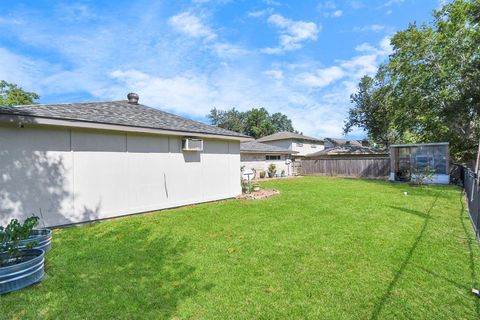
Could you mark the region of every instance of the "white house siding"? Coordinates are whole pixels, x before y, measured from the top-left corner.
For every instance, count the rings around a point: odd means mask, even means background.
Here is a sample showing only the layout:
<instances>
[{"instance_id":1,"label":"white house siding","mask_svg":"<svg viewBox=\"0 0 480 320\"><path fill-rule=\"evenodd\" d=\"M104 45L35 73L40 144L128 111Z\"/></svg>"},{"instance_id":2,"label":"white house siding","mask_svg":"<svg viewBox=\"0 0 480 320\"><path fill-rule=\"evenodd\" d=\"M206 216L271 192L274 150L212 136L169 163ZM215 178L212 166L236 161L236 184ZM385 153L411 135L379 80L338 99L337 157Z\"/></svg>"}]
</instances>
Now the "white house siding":
<instances>
[{"instance_id":1,"label":"white house siding","mask_svg":"<svg viewBox=\"0 0 480 320\"><path fill-rule=\"evenodd\" d=\"M292 168L290 164L290 167L285 163L286 159L286 155L281 155L279 160L266 160L266 154L255 154L241 153L241 166L245 166L246 169L255 169L257 172L257 179L259 176L259 172L263 171L267 172L270 164L275 164L277 169L277 173L280 174L283 169L286 175L292 175Z\"/></svg>"},{"instance_id":2,"label":"white house siding","mask_svg":"<svg viewBox=\"0 0 480 320\"><path fill-rule=\"evenodd\" d=\"M303 141L303 146L298 146L299 141L291 139L283 139L285 140L266 141L262 143L271 145L298 152L292 156L302 156L324 150L324 145L319 142Z\"/></svg>"},{"instance_id":3,"label":"white house siding","mask_svg":"<svg viewBox=\"0 0 480 320\"><path fill-rule=\"evenodd\" d=\"M324 146L323 144L319 142L307 141L301 141L293 140L292 146L291 150L299 152L298 153L294 155L299 156L303 156L323 150L324 150ZM304 144L301 146L297 145L300 143Z\"/></svg>"},{"instance_id":4,"label":"white house siding","mask_svg":"<svg viewBox=\"0 0 480 320\"><path fill-rule=\"evenodd\" d=\"M22 219L32 214L41 215L43 224L50 226L81 222L189 204L229 198L238 195L241 191L239 180L239 141L204 139L204 152L182 152L181 147L181 138L177 136L164 136L48 128L23 128L0 126L0 226L13 218Z\"/></svg>"}]
</instances>

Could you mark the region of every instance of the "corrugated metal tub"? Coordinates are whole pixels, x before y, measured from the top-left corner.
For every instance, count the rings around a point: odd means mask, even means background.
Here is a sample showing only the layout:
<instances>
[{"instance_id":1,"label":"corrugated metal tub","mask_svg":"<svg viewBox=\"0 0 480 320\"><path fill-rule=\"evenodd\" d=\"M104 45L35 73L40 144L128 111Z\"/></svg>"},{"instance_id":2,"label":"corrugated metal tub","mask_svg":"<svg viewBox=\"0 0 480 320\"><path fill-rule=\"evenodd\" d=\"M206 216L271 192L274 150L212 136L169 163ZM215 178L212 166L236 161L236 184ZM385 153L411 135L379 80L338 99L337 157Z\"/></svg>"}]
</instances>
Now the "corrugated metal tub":
<instances>
[{"instance_id":1,"label":"corrugated metal tub","mask_svg":"<svg viewBox=\"0 0 480 320\"><path fill-rule=\"evenodd\" d=\"M0 294L11 292L28 286L38 282L44 277L44 251L40 249L23 250L23 258L25 261L17 264L5 267L0 267ZM0 258L5 257L5 254L1 254Z\"/></svg>"},{"instance_id":2,"label":"corrugated metal tub","mask_svg":"<svg viewBox=\"0 0 480 320\"><path fill-rule=\"evenodd\" d=\"M51 248L52 230L48 229L35 229L31 231L29 238L22 240L21 240L19 244L20 248L26 248L29 243L33 242L37 242L37 244L32 248L37 249L41 249L45 251L45 253L49 252Z\"/></svg>"}]
</instances>

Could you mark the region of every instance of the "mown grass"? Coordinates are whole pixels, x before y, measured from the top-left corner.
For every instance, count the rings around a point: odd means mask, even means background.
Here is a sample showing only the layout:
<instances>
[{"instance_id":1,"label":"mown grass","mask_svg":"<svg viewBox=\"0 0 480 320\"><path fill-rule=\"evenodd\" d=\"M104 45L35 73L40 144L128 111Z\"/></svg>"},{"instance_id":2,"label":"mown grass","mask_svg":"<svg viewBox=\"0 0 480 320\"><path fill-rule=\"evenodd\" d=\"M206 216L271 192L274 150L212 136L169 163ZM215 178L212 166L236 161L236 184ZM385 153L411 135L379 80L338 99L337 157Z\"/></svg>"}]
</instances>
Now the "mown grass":
<instances>
[{"instance_id":1,"label":"mown grass","mask_svg":"<svg viewBox=\"0 0 480 320\"><path fill-rule=\"evenodd\" d=\"M480 301L470 293L471 288L478 285L480 270L480 251L464 208L460 188L444 186L419 188L385 182L319 177L271 181L262 185L281 190L280 195L261 201L231 200L170 210L59 230L54 233L53 249L47 256L47 276L41 284L0 297L0 317L8 319L157 319L161 318L234 319L480 319Z\"/></svg>"}]
</instances>

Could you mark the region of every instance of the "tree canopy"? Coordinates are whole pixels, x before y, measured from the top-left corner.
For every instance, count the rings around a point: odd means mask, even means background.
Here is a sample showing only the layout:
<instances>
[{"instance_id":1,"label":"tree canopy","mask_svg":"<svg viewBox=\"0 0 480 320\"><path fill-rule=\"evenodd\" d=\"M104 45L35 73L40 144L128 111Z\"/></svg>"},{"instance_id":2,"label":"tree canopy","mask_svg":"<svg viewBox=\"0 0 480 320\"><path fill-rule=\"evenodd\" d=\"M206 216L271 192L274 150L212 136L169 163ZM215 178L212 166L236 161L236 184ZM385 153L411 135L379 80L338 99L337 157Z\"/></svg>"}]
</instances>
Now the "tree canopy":
<instances>
[{"instance_id":1,"label":"tree canopy","mask_svg":"<svg viewBox=\"0 0 480 320\"><path fill-rule=\"evenodd\" d=\"M15 84L7 82L3 80L0 80L0 106L13 106L18 105L33 104L37 103L36 100L40 99L39 95L33 92L24 91L22 88Z\"/></svg>"},{"instance_id":2,"label":"tree canopy","mask_svg":"<svg viewBox=\"0 0 480 320\"><path fill-rule=\"evenodd\" d=\"M226 129L249 135L255 138L258 138L278 132L283 131L295 132L290 119L285 115L281 113L274 113L270 115L268 111L264 108L256 108L243 112L239 111L234 108L227 110L221 110L213 108L207 116L210 120L211 124Z\"/></svg>"},{"instance_id":3,"label":"tree canopy","mask_svg":"<svg viewBox=\"0 0 480 320\"><path fill-rule=\"evenodd\" d=\"M370 139L384 146L399 142L414 143L446 141L450 142L452 158L456 160L468 160L474 157L480 133L480 0L456 0L433 12L433 23L420 25L413 23L405 30L396 33L390 41L394 51L373 78L366 76L360 80L357 92L350 97L354 105L350 110L343 130L347 133L354 127L364 128L368 133Z\"/></svg>"}]
</instances>

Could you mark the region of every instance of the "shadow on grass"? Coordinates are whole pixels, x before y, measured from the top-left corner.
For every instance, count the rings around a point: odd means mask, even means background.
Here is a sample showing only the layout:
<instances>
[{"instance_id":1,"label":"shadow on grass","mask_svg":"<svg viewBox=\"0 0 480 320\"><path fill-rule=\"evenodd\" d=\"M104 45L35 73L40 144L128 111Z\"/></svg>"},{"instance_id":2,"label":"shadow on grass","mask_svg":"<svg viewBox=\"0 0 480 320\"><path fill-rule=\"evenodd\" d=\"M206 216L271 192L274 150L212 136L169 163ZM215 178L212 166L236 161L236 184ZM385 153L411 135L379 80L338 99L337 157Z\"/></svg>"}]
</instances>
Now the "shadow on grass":
<instances>
[{"instance_id":1,"label":"shadow on grass","mask_svg":"<svg viewBox=\"0 0 480 320\"><path fill-rule=\"evenodd\" d=\"M373 319L377 319L391 295L394 289L409 263L415 251L422 239L425 233L425 231L431 218L431 212L435 205L438 199L437 195L432 204L428 210L426 214L421 213L421 217L425 219L423 223L422 227L413 244L407 254L399 269L398 269L379 302L375 307L370 318ZM413 213L409 211L415 212L414 215L419 215L417 211L413 210L405 209L407 213Z\"/></svg>"},{"instance_id":2,"label":"shadow on grass","mask_svg":"<svg viewBox=\"0 0 480 320\"><path fill-rule=\"evenodd\" d=\"M431 219L431 216L420 211L396 206L387 206L393 209L401 211L417 216L421 218L427 219Z\"/></svg>"},{"instance_id":3,"label":"shadow on grass","mask_svg":"<svg viewBox=\"0 0 480 320\"><path fill-rule=\"evenodd\" d=\"M174 317L181 302L203 291L209 291L214 285L205 282L195 274L196 268L185 261L191 249L188 239L175 237L164 233L154 225L143 227L136 223L132 224L106 228L100 224L98 228L93 227L88 234L84 234L83 243L77 239L70 239L64 242L65 250L77 250L76 254L70 256L63 266L71 268L70 270L52 270L63 275L57 275L55 290L59 290L61 295L67 296L70 306L66 311L62 306L46 301L43 307L44 313L56 317L74 315L84 318L134 318L141 314L144 318L168 319ZM90 308L84 306L85 301L95 301L94 305Z\"/></svg>"}]
</instances>

